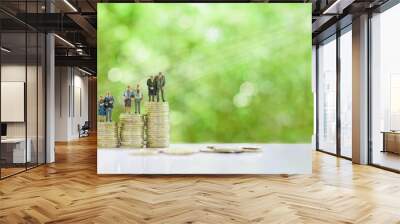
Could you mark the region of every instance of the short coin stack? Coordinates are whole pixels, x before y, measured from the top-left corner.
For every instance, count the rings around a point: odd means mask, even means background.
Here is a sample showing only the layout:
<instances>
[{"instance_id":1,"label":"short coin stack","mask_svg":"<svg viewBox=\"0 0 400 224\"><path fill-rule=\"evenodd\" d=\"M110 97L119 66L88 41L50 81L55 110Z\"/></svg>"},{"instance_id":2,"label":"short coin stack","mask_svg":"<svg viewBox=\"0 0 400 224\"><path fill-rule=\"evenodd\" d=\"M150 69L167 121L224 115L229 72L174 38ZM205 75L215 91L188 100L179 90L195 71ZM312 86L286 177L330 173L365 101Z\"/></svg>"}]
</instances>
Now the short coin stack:
<instances>
[{"instance_id":1,"label":"short coin stack","mask_svg":"<svg viewBox=\"0 0 400 224\"><path fill-rule=\"evenodd\" d=\"M152 148L165 148L169 146L169 106L167 102L148 102L147 105L147 147Z\"/></svg>"},{"instance_id":2,"label":"short coin stack","mask_svg":"<svg viewBox=\"0 0 400 224\"><path fill-rule=\"evenodd\" d=\"M113 122L98 122L97 138L97 142L98 148L114 148L118 147L119 143L118 138L118 128L117 123Z\"/></svg>"},{"instance_id":3,"label":"short coin stack","mask_svg":"<svg viewBox=\"0 0 400 224\"><path fill-rule=\"evenodd\" d=\"M144 120L142 115L134 114L121 114L120 117L121 131L120 129L121 137L121 146L124 147L142 148L144 145Z\"/></svg>"}]
</instances>

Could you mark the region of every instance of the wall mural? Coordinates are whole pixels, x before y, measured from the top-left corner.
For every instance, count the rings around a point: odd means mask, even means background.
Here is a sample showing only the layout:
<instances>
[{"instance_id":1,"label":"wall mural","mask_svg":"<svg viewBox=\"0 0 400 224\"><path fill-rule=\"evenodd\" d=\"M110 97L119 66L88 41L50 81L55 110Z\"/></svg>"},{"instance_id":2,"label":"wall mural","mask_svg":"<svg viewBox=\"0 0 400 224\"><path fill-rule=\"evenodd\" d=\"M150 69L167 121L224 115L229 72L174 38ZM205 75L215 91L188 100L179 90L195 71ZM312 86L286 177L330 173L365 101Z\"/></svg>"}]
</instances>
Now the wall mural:
<instances>
[{"instance_id":1,"label":"wall mural","mask_svg":"<svg viewBox=\"0 0 400 224\"><path fill-rule=\"evenodd\" d=\"M98 148L99 170L115 165L117 173L133 173L144 168L167 167L169 173L191 172L186 168L195 160L209 170L194 170L193 173L209 173L213 171L210 167L220 163L209 155L222 153L227 154L262 152L262 147L250 143L310 143L313 129L313 99L311 83L311 4L203 4L135 4L107 3L98 5ZM200 154L200 159L190 157L182 163L175 161L166 162L168 158L155 156L153 162L138 159L131 155L151 155L160 153L174 155ZM236 145L222 145L217 143L247 143ZM161 173L156 170L146 170L150 173ZM192 145L178 145L174 143L191 143ZM171 168L177 164L183 168ZM121 150L107 151L116 148Z\"/></svg>"},{"instance_id":2,"label":"wall mural","mask_svg":"<svg viewBox=\"0 0 400 224\"><path fill-rule=\"evenodd\" d=\"M125 101L126 91L134 93L139 88L142 113L148 98L148 80L160 74L165 77L165 98L169 104L170 134L171 142L310 142L313 128L313 98L311 90L311 45L309 4L117 4L99 4L98 29L99 68L98 87L98 97L106 97L109 92L114 98L111 120L118 121L122 113L130 111L133 115L138 96ZM133 108L125 107L127 103Z\"/></svg>"}]
</instances>

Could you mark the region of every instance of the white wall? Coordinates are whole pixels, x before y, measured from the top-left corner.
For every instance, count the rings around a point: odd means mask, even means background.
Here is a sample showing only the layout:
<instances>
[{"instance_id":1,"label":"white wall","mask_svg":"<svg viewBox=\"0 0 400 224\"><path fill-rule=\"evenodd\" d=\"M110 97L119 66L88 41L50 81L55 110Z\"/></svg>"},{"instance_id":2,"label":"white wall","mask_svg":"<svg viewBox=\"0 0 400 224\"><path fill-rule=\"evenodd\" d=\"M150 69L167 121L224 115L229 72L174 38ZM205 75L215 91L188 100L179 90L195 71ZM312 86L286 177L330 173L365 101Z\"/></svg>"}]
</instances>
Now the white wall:
<instances>
[{"instance_id":1,"label":"white wall","mask_svg":"<svg viewBox=\"0 0 400 224\"><path fill-rule=\"evenodd\" d=\"M26 108L23 101L22 103L22 107L17 108L3 107L1 108L2 112L13 113L13 110L21 110L18 112L23 114L26 112L26 120L24 119L20 122L7 122L7 137L12 138L16 137L19 138L27 136L31 143L30 147L32 152L32 161L36 162L36 158L38 158L40 163L44 163L45 155L45 121L44 108L45 104L44 75L42 72L42 67L39 67L22 64L3 64L1 67L2 82L24 82L26 85ZM24 94L24 90L20 90L20 94ZM2 98L8 96L2 95ZM53 160L47 160L50 162Z\"/></svg>"},{"instance_id":2,"label":"white wall","mask_svg":"<svg viewBox=\"0 0 400 224\"><path fill-rule=\"evenodd\" d=\"M68 112L69 105L68 104L69 97L68 94L68 90L70 82L69 80L70 78L68 74L68 67L56 67L55 70L55 141L68 141L68 126L67 124L69 115Z\"/></svg>"},{"instance_id":3,"label":"white wall","mask_svg":"<svg viewBox=\"0 0 400 224\"><path fill-rule=\"evenodd\" d=\"M8 82L26 82L25 78L27 70L29 75L31 73L35 70L35 67L31 66L20 65L16 64L6 64L1 66L1 81ZM7 122L8 126L7 129L7 133L8 137L25 137L25 130L26 122ZM33 120L35 124L37 118L35 113L27 113L28 122L32 122ZM36 99L36 94L33 96L33 95L36 91L35 89L34 93L27 92L28 99L27 100L29 104L32 100L33 102L32 98ZM28 128L32 128L33 124L29 123ZM7 108L2 108L2 110L7 110ZM29 134L28 132L28 137L30 137ZM36 125L34 128L36 129Z\"/></svg>"},{"instance_id":4,"label":"white wall","mask_svg":"<svg viewBox=\"0 0 400 224\"><path fill-rule=\"evenodd\" d=\"M70 134L74 137L71 138L78 138L79 133L77 128L78 124L83 125L85 121L88 121L88 78L86 77L82 77L81 74L83 73L79 73L79 75L76 75L76 71L75 69L74 81L73 86L74 84L74 91L72 92L73 96L71 96L74 101L72 104L74 103L74 107L72 109L71 107L72 114L71 125L72 129Z\"/></svg>"},{"instance_id":5,"label":"white wall","mask_svg":"<svg viewBox=\"0 0 400 224\"><path fill-rule=\"evenodd\" d=\"M88 120L88 78L82 75L85 75L75 68L69 67L56 67L56 76L55 107L55 124L56 126L55 141L68 141L76 139L79 137L78 128L78 124L83 125L84 122Z\"/></svg>"},{"instance_id":6,"label":"white wall","mask_svg":"<svg viewBox=\"0 0 400 224\"><path fill-rule=\"evenodd\" d=\"M2 65L1 68L1 80L4 81L12 81L25 82L26 69L25 65L14 65L11 64L7 65ZM9 124L8 122L7 132L7 136L10 137L24 137L25 135L25 122L10 122ZM2 110L6 110L8 108L1 108Z\"/></svg>"}]
</instances>

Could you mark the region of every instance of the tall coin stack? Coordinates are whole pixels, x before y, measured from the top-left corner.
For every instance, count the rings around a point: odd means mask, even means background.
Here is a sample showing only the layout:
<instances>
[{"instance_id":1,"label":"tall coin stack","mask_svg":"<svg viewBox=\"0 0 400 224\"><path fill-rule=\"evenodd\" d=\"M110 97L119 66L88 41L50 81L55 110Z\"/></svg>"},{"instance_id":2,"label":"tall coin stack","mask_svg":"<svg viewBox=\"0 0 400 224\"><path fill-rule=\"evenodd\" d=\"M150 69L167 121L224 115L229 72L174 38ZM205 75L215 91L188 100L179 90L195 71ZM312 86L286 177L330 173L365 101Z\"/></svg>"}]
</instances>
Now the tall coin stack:
<instances>
[{"instance_id":1,"label":"tall coin stack","mask_svg":"<svg viewBox=\"0 0 400 224\"><path fill-rule=\"evenodd\" d=\"M147 105L147 147L152 148L165 148L169 146L169 106L167 102L148 102Z\"/></svg>"},{"instance_id":2,"label":"tall coin stack","mask_svg":"<svg viewBox=\"0 0 400 224\"><path fill-rule=\"evenodd\" d=\"M117 123L113 122L99 122L98 124L97 137L97 144L99 148L114 148L118 147L119 143L118 136L118 128Z\"/></svg>"},{"instance_id":3,"label":"tall coin stack","mask_svg":"<svg viewBox=\"0 0 400 224\"><path fill-rule=\"evenodd\" d=\"M132 114L121 114L120 117L121 131L120 129L121 137L121 146L124 147L142 148L144 145L144 120L142 115Z\"/></svg>"}]
</instances>

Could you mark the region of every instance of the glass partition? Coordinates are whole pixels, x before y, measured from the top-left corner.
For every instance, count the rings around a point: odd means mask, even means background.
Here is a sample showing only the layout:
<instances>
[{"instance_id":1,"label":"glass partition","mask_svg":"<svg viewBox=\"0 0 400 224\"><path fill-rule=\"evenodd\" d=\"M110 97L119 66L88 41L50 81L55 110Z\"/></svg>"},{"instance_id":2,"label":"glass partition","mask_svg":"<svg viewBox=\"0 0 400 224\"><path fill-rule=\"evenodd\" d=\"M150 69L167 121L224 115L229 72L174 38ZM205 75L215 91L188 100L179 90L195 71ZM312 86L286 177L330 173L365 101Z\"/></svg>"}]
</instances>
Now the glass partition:
<instances>
[{"instance_id":1,"label":"glass partition","mask_svg":"<svg viewBox=\"0 0 400 224\"><path fill-rule=\"evenodd\" d=\"M336 36L333 36L325 42L319 45L318 50L318 106L319 104L318 113L318 149L324 151L331 153L336 153L336 83Z\"/></svg>"},{"instance_id":2,"label":"glass partition","mask_svg":"<svg viewBox=\"0 0 400 224\"><path fill-rule=\"evenodd\" d=\"M27 126L27 150L30 151L30 160L27 164L28 168L36 166L38 161L38 141L37 137L38 127L37 119L38 113L37 101L38 97L38 90L37 86L38 82L38 47L37 49L38 41L38 37L37 32L28 31L27 36L27 79L26 86L27 96L26 100Z\"/></svg>"},{"instance_id":3,"label":"glass partition","mask_svg":"<svg viewBox=\"0 0 400 224\"><path fill-rule=\"evenodd\" d=\"M25 104L26 94L26 86L27 68L26 63L27 59L26 36L26 32L3 32L1 35L2 54L1 59L1 119L2 130L1 149L2 170L1 171L2 177L6 177L25 170L27 162L31 162L31 151L27 149L26 133L27 133Z\"/></svg>"},{"instance_id":4,"label":"glass partition","mask_svg":"<svg viewBox=\"0 0 400 224\"><path fill-rule=\"evenodd\" d=\"M39 83L42 70L41 67L42 60L45 53L43 50L43 41L44 35L39 33L37 30L28 27L27 32L27 97L26 101L27 107L26 106L27 114L27 141L28 145L27 150L31 152L31 161L27 165L28 168L34 167L39 164L39 158L42 157L43 152L39 151L39 138L40 138L39 131L40 126L39 121L39 109L42 102L39 102L40 97L39 90ZM43 11L44 2L38 1L27 2L26 12L30 13L42 13ZM32 17L38 21L33 21L31 22L37 23L39 22L37 17ZM44 145L40 145L40 146L44 147Z\"/></svg>"},{"instance_id":5,"label":"glass partition","mask_svg":"<svg viewBox=\"0 0 400 224\"><path fill-rule=\"evenodd\" d=\"M1 95L0 100L1 141L0 148L0 179L4 178L37 166L37 165L45 163L45 72L45 61L46 57L45 46L46 42L45 35L39 31L10 16L0 12L0 45L1 49L0 66L0 90ZM32 13L36 13L44 9L38 5L43 5L45 1L31 1L33 2L20 1L16 10L19 13L27 12ZM0 7L7 3L1 2Z\"/></svg>"}]
</instances>

